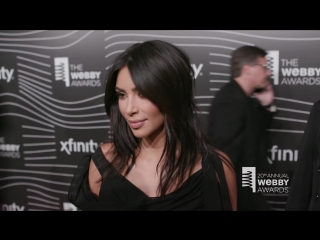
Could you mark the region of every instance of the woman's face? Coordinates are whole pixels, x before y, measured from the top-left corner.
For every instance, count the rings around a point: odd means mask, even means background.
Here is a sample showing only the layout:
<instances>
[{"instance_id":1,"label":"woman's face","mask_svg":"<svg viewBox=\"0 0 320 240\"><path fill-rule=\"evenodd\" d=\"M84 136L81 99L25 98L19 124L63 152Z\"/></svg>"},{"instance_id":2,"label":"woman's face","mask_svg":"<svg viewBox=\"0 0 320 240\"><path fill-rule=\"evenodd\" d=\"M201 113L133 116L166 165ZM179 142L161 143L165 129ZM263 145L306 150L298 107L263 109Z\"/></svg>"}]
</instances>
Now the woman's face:
<instances>
[{"instance_id":1,"label":"woman's face","mask_svg":"<svg viewBox=\"0 0 320 240\"><path fill-rule=\"evenodd\" d=\"M125 118L133 133L137 138L156 138L159 134L164 132L164 115L159 109L156 105L146 98L139 93L131 78L128 68L124 66L119 72L117 77L116 86L115 90L118 95L118 103L119 109L123 117Z\"/></svg>"}]
</instances>

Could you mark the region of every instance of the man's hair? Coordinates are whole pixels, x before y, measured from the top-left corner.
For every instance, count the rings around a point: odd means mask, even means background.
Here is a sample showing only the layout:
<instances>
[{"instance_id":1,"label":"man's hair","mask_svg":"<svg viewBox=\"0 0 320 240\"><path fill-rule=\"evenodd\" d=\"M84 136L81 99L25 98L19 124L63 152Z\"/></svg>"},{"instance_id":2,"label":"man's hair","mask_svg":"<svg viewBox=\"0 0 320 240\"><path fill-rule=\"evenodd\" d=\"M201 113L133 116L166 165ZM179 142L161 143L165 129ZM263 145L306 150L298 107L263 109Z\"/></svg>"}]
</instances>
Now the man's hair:
<instances>
[{"instance_id":1,"label":"man's hair","mask_svg":"<svg viewBox=\"0 0 320 240\"><path fill-rule=\"evenodd\" d=\"M231 75L232 79L240 76L242 71L242 67L245 65L252 65L257 63L257 59L260 57L264 58L267 54L266 50L256 46L249 46L245 45L247 46L242 46L232 52L231 60L230 61Z\"/></svg>"}]
</instances>

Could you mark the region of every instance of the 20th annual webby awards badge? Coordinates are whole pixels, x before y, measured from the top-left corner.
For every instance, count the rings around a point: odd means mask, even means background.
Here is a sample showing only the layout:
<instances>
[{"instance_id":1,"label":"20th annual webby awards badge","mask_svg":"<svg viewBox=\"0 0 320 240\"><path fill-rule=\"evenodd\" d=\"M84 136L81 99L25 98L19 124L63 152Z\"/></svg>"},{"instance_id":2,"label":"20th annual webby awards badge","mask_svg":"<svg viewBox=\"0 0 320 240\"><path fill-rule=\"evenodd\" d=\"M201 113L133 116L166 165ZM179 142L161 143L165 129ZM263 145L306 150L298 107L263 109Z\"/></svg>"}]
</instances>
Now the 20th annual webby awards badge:
<instances>
[{"instance_id":1,"label":"20th annual webby awards badge","mask_svg":"<svg viewBox=\"0 0 320 240\"><path fill-rule=\"evenodd\" d=\"M252 192L261 193L277 193L281 194L285 193L289 193L289 178L288 174L284 173L256 173L256 167L242 167L242 187L248 187L252 188Z\"/></svg>"}]
</instances>

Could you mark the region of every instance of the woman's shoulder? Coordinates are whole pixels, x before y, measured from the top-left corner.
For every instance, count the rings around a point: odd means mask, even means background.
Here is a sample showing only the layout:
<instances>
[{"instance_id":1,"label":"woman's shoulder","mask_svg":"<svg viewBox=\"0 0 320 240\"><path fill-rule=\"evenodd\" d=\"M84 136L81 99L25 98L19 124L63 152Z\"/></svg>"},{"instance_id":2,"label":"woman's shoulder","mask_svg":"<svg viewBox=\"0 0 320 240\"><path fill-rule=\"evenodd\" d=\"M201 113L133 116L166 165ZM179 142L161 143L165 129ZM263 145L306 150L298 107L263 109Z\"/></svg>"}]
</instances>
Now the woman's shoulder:
<instances>
[{"instance_id":1,"label":"woman's shoulder","mask_svg":"<svg viewBox=\"0 0 320 240\"><path fill-rule=\"evenodd\" d=\"M234 167L232 162L228 155L224 152L220 150L216 149L215 150L216 155L220 160L221 158L222 163L233 169Z\"/></svg>"},{"instance_id":2,"label":"woman's shoulder","mask_svg":"<svg viewBox=\"0 0 320 240\"><path fill-rule=\"evenodd\" d=\"M224 152L220 150L216 149L212 149L205 151L203 154L203 158L204 160L209 159L211 159L211 161L217 162L217 161L227 165L232 168L233 168L233 164L231 160L228 155Z\"/></svg>"},{"instance_id":3,"label":"woman's shoulder","mask_svg":"<svg viewBox=\"0 0 320 240\"><path fill-rule=\"evenodd\" d=\"M112 147L112 143L108 142L106 143L102 143L96 150L92 156L92 160L96 166L98 168L103 165L105 165L106 161L110 161L112 157L111 152Z\"/></svg>"},{"instance_id":4,"label":"woman's shoulder","mask_svg":"<svg viewBox=\"0 0 320 240\"><path fill-rule=\"evenodd\" d=\"M235 168L232 161L228 155L224 152L220 150L216 149L210 151L206 151L203 156L203 161L202 166L203 164L204 169L210 169L210 168L214 169L217 174L220 175L223 171L224 176L227 172L229 176L230 175L235 175Z\"/></svg>"},{"instance_id":5,"label":"woman's shoulder","mask_svg":"<svg viewBox=\"0 0 320 240\"><path fill-rule=\"evenodd\" d=\"M110 156L111 153L110 152L113 146L113 143L111 142L107 142L100 145L101 152L105 154L105 156L106 154L107 159L110 157L107 157L108 156Z\"/></svg>"},{"instance_id":6,"label":"woman's shoulder","mask_svg":"<svg viewBox=\"0 0 320 240\"><path fill-rule=\"evenodd\" d=\"M211 151L207 153L207 159L208 159L205 164L208 166L208 169L213 168L215 172L218 179L219 185L225 190L224 193L228 193L229 197L225 199L230 201L233 210L236 210L237 196L236 175L235 170L233 164L231 160L226 153L220 150L216 149L213 151ZM210 177L212 177L212 172L209 171L206 175Z\"/></svg>"},{"instance_id":7,"label":"woman's shoulder","mask_svg":"<svg viewBox=\"0 0 320 240\"><path fill-rule=\"evenodd\" d=\"M110 143L103 143L98 147L93 155L92 155L89 167L88 176L88 180L90 191L96 195L97 196L99 196L99 194L101 186L101 178L108 167L109 165L108 157L107 157L111 148L112 148L112 144Z\"/></svg>"}]
</instances>

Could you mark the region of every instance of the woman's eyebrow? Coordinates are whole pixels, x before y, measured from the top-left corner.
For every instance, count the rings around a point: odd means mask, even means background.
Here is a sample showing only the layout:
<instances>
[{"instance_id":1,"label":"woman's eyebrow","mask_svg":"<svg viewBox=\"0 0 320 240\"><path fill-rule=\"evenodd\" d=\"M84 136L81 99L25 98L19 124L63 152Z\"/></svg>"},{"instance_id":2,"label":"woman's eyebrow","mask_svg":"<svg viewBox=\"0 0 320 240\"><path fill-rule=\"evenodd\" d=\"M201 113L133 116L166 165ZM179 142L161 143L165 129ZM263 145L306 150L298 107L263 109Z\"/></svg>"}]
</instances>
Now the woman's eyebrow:
<instances>
[{"instance_id":1,"label":"woman's eyebrow","mask_svg":"<svg viewBox=\"0 0 320 240\"><path fill-rule=\"evenodd\" d=\"M116 90L125 92L126 91L116 86L115 89ZM133 91L137 91L136 87L135 87L131 90Z\"/></svg>"}]
</instances>

